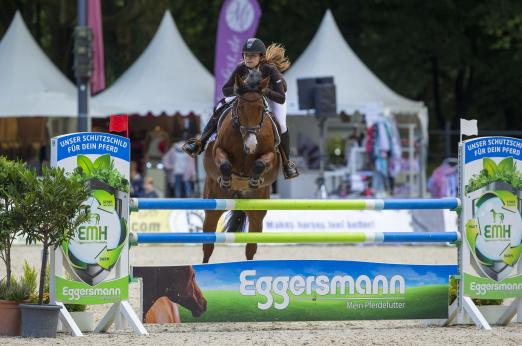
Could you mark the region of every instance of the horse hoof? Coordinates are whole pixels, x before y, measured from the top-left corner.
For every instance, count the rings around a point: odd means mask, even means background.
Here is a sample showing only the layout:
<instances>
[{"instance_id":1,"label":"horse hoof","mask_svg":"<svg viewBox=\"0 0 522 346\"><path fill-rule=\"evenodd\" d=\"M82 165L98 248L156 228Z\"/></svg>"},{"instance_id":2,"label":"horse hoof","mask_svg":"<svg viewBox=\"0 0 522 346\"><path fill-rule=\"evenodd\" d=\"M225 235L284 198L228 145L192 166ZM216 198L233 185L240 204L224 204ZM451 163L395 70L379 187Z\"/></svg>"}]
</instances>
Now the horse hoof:
<instances>
[{"instance_id":1,"label":"horse hoof","mask_svg":"<svg viewBox=\"0 0 522 346\"><path fill-rule=\"evenodd\" d=\"M261 185L263 182L263 178L258 178L260 179L250 179L249 182L249 188L254 189L258 189Z\"/></svg>"},{"instance_id":2,"label":"horse hoof","mask_svg":"<svg viewBox=\"0 0 522 346\"><path fill-rule=\"evenodd\" d=\"M227 190L231 188L231 178L229 177L225 177L221 176L218 178L218 182L221 188Z\"/></svg>"}]
</instances>

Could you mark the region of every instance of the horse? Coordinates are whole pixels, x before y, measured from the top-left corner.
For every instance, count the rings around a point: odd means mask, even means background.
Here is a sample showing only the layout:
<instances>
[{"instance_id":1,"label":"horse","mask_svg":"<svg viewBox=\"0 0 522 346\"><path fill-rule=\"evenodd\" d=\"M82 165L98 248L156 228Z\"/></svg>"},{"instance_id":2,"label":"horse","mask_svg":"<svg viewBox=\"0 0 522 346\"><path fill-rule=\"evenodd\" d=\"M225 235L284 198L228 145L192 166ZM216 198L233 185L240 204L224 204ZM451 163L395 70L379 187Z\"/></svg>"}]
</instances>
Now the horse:
<instances>
[{"instance_id":1,"label":"horse","mask_svg":"<svg viewBox=\"0 0 522 346\"><path fill-rule=\"evenodd\" d=\"M237 96L230 109L224 112L215 141L209 143L205 151L204 164L206 175L204 190L204 198L229 198L270 199L271 185L276 181L282 160L276 151L276 132L270 115L264 103L263 94L269 83L269 77L262 79L261 73L253 70L249 72L245 81L236 75L235 85ZM226 223L224 231L240 232L245 230L248 218L248 232L262 232L263 220L266 215L267 211L233 211L230 221ZM225 211L219 210L205 210L205 217L203 225L203 232L215 232L219 219ZM214 249L214 244L203 244L203 263L208 263ZM252 260L257 250L257 243L248 243L245 252L247 260Z\"/></svg>"},{"instance_id":2,"label":"horse","mask_svg":"<svg viewBox=\"0 0 522 346\"><path fill-rule=\"evenodd\" d=\"M172 302L168 297L162 296L155 301L153 305L149 308L145 315L143 319L144 323L153 323L157 324L172 323L181 323L181 320L178 307L176 303Z\"/></svg>"},{"instance_id":3,"label":"horse","mask_svg":"<svg viewBox=\"0 0 522 346\"><path fill-rule=\"evenodd\" d=\"M191 265L186 266L158 267L133 267L133 277L142 277L143 292L148 292L143 297L143 318L150 323L170 323L168 322L159 322L167 318L173 322L179 322L179 315L176 304L168 304L168 302L176 303L191 311L193 317L199 317L207 310L207 302L202 293L197 283L195 276L195 272Z\"/></svg>"}]
</instances>

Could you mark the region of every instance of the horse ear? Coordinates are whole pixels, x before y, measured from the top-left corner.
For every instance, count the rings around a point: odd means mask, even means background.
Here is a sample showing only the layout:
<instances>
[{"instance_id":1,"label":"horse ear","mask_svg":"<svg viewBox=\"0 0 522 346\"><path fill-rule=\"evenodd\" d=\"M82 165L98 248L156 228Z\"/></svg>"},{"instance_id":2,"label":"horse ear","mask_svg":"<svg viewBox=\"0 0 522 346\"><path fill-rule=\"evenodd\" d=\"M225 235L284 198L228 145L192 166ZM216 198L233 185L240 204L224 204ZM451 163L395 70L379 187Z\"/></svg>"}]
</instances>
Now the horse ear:
<instances>
[{"instance_id":1,"label":"horse ear","mask_svg":"<svg viewBox=\"0 0 522 346\"><path fill-rule=\"evenodd\" d=\"M239 89L239 87L243 87L244 86L244 82L240 76L238 75L240 74L236 74L235 79L235 84Z\"/></svg>"},{"instance_id":2,"label":"horse ear","mask_svg":"<svg viewBox=\"0 0 522 346\"><path fill-rule=\"evenodd\" d=\"M259 85L260 89L263 90L267 88L269 84L270 78L268 75L266 78L262 79Z\"/></svg>"}]
</instances>

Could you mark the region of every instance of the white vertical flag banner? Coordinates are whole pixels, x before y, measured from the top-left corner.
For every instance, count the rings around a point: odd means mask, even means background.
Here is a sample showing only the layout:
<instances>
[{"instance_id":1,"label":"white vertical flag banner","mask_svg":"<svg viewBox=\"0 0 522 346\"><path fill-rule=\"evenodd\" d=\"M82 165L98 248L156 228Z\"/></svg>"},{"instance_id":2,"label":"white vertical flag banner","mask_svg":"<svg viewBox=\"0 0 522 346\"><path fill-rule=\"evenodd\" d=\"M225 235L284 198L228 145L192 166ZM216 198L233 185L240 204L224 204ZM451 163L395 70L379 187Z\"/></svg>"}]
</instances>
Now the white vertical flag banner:
<instances>
[{"instance_id":1,"label":"white vertical flag banner","mask_svg":"<svg viewBox=\"0 0 522 346\"><path fill-rule=\"evenodd\" d=\"M468 120L460 118L460 138L462 141L462 135L471 136L477 136L478 134L478 130L477 121L476 119Z\"/></svg>"}]
</instances>

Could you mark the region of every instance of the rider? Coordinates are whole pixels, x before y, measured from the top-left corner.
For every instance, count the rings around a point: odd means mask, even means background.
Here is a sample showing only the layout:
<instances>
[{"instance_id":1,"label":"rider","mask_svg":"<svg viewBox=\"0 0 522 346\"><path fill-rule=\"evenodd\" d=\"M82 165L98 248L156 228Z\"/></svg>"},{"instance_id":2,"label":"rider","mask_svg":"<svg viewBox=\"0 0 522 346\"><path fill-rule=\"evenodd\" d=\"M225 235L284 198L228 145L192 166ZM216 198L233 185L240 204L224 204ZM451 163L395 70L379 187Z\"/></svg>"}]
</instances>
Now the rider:
<instances>
[{"instance_id":1,"label":"rider","mask_svg":"<svg viewBox=\"0 0 522 346\"><path fill-rule=\"evenodd\" d=\"M291 179L299 175L295 164L289 159L289 136L286 124L286 83L281 73L288 68L290 64L285 54L285 50L281 45L275 44L271 44L267 49L263 42L257 38L250 38L245 43L242 50L243 56L243 62L238 65L222 89L223 93L227 98L236 94L235 85L235 79L236 75L244 79L250 69L255 69L261 72L263 78L270 77L270 84L264 91L264 95L268 98L270 107L279 124L281 131L281 142L279 149L282 154L283 172L286 179ZM201 153L212 134L216 131L219 118L221 114L220 110L227 108L224 106L216 110L207 124L200 138L195 139L191 139L183 146L183 150L190 155L194 157Z\"/></svg>"}]
</instances>

